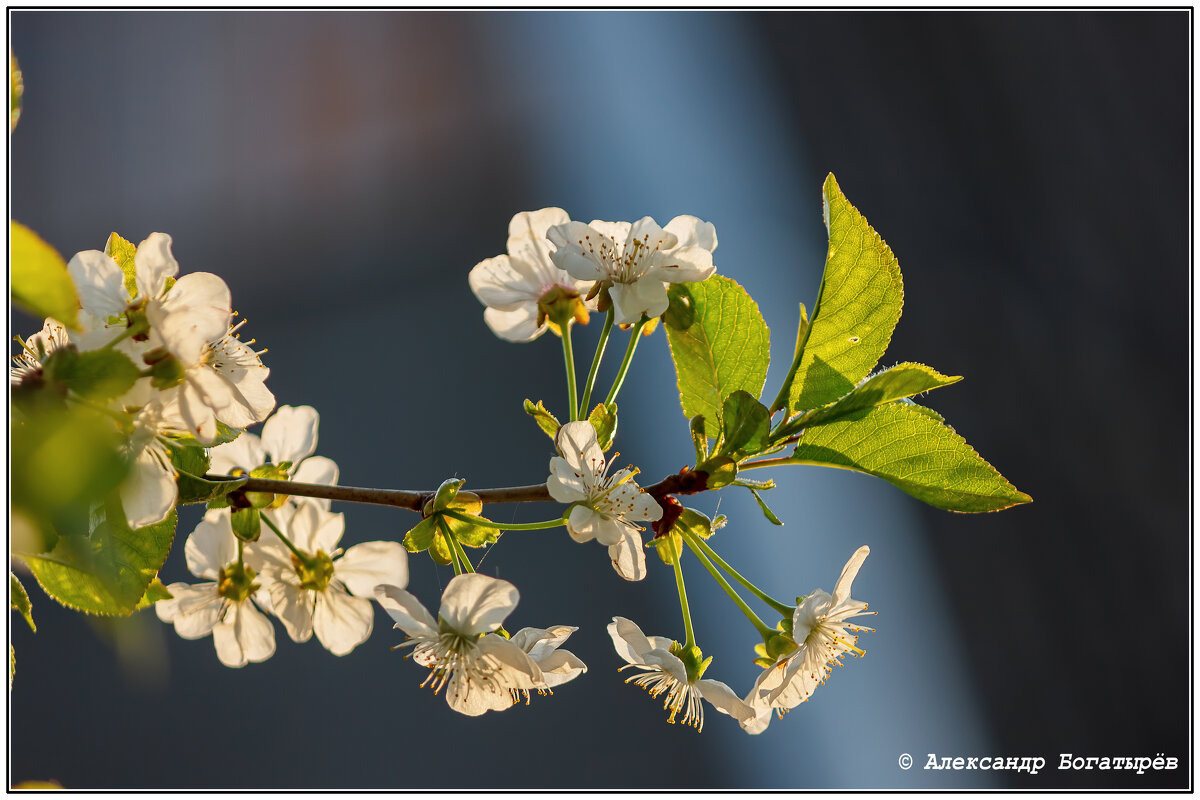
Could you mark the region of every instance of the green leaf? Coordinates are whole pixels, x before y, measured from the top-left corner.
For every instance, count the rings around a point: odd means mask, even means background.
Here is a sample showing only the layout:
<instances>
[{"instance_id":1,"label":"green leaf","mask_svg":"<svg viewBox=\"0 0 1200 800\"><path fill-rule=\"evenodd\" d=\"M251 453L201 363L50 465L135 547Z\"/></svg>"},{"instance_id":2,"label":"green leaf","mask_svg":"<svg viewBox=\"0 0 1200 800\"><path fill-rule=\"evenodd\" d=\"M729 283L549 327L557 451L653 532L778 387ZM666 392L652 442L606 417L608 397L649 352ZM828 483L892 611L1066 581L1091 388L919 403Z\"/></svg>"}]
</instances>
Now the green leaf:
<instances>
[{"instance_id":1,"label":"green leaf","mask_svg":"<svg viewBox=\"0 0 1200 800\"><path fill-rule=\"evenodd\" d=\"M848 202L831 173L824 185L825 219L829 235L829 246L819 294L790 389L787 408L793 413L823 406L845 395L872 370L886 349L901 312L903 301L902 277L895 256L862 215Z\"/></svg>"},{"instance_id":2,"label":"green leaf","mask_svg":"<svg viewBox=\"0 0 1200 800\"><path fill-rule=\"evenodd\" d=\"M466 546L475 548L494 543L502 531L496 528L476 524L440 514L442 520L457 541Z\"/></svg>"},{"instance_id":3,"label":"green leaf","mask_svg":"<svg viewBox=\"0 0 1200 800\"><path fill-rule=\"evenodd\" d=\"M213 447L222 444L234 441L244 431L229 426L224 423L216 421L217 435L213 441L206 444L201 443L191 435L187 434L178 434L171 437L174 440L185 446L192 447Z\"/></svg>"},{"instance_id":4,"label":"green leaf","mask_svg":"<svg viewBox=\"0 0 1200 800\"><path fill-rule=\"evenodd\" d=\"M211 480L205 477L210 465L210 458L206 449L198 445L168 448L171 461L177 471L178 505L219 501L215 507L223 507L227 505L219 500L245 484L249 476L242 476L220 480Z\"/></svg>"},{"instance_id":5,"label":"green leaf","mask_svg":"<svg viewBox=\"0 0 1200 800\"><path fill-rule=\"evenodd\" d=\"M757 502L762 512L769 522L777 526L783 526L784 523L780 520L764 501L756 488L747 486Z\"/></svg>"},{"instance_id":6,"label":"green leaf","mask_svg":"<svg viewBox=\"0 0 1200 800\"><path fill-rule=\"evenodd\" d=\"M662 563L668 566L673 566L677 558L681 556L684 545L680 534L673 531L671 533L651 539L648 545L653 546Z\"/></svg>"},{"instance_id":7,"label":"green leaf","mask_svg":"<svg viewBox=\"0 0 1200 800\"><path fill-rule=\"evenodd\" d=\"M79 352L73 347L66 347L55 351L44 363L43 370L48 379L62 381L70 390L83 397L98 403L105 403L122 395L131 388L140 376L140 370L127 356L115 350L100 350Z\"/></svg>"},{"instance_id":8,"label":"green leaf","mask_svg":"<svg viewBox=\"0 0 1200 800\"><path fill-rule=\"evenodd\" d=\"M766 407L745 391L739 390L727 397L723 405L723 437L724 441L721 452L729 455L738 460L746 456L758 453L768 445L770 430L770 415Z\"/></svg>"},{"instance_id":9,"label":"green leaf","mask_svg":"<svg viewBox=\"0 0 1200 800\"><path fill-rule=\"evenodd\" d=\"M690 419L690 430L696 457L695 463L699 463L708 458L708 441L706 431L705 419L703 415L698 415Z\"/></svg>"},{"instance_id":10,"label":"green leaf","mask_svg":"<svg viewBox=\"0 0 1200 800\"><path fill-rule=\"evenodd\" d=\"M736 460L727 456L717 455L696 466L697 471L707 472L706 490L711 490L724 487L732 483L737 477L738 470Z\"/></svg>"},{"instance_id":11,"label":"green leaf","mask_svg":"<svg viewBox=\"0 0 1200 800\"><path fill-rule=\"evenodd\" d=\"M429 549L435 533L437 533L437 517L430 517L423 520L406 533L402 543L408 552L416 553Z\"/></svg>"},{"instance_id":12,"label":"green leaf","mask_svg":"<svg viewBox=\"0 0 1200 800\"><path fill-rule=\"evenodd\" d=\"M22 556L45 592L62 604L75 610L104 615L128 615L135 609L164 562L173 542L177 519L175 509L162 522L134 530L128 527L118 498L114 497L97 509L91 536L62 535L53 551L44 555Z\"/></svg>"},{"instance_id":13,"label":"green leaf","mask_svg":"<svg viewBox=\"0 0 1200 800\"><path fill-rule=\"evenodd\" d=\"M692 299L686 287L681 284L672 283L668 287L668 295L669 303L668 308L662 317L665 325L682 331L688 328L693 324L695 317L695 310L692 304Z\"/></svg>"},{"instance_id":14,"label":"green leaf","mask_svg":"<svg viewBox=\"0 0 1200 800\"><path fill-rule=\"evenodd\" d=\"M560 426L558 419L544 407L543 403L539 400L536 405L531 400L527 399L524 402L524 409L526 413L532 416L539 427L553 440L555 437Z\"/></svg>"},{"instance_id":15,"label":"green leaf","mask_svg":"<svg viewBox=\"0 0 1200 800\"><path fill-rule=\"evenodd\" d=\"M974 513L1001 510L1018 504L1031 502L1031 498L1014 487L972 449L962 437L914 404L901 402L873 408L862 415L835 421L806 431L787 463L833 467L854 470L883 478L917 499L944 510Z\"/></svg>"},{"instance_id":16,"label":"green leaf","mask_svg":"<svg viewBox=\"0 0 1200 800\"><path fill-rule=\"evenodd\" d=\"M53 248L25 226L10 220L10 288L12 301L36 317L52 317L71 329L77 329L78 299L64 260Z\"/></svg>"},{"instance_id":17,"label":"green leaf","mask_svg":"<svg viewBox=\"0 0 1200 800\"><path fill-rule=\"evenodd\" d=\"M22 101L24 90L22 74L14 55L10 52L10 132L14 129L20 117Z\"/></svg>"},{"instance_id":18,"label":"green leaf","mask_svg":"<svg viewBox=\"0 0 1200 800\"><path fill-rule=\"evenodd\" d=\"M10 572L10 607L19 612L31 629L35 634L37 629L32 617L31 608L31 603L27 593L20 581L14 573Z\"/></svg>"},{"instance_id":19,"label":"green leaf","mask_svg":"<svg viewBox=\"0 0 1200 800\"><path fill-rule=\"evenodd\" d=\"M231 515L231 526L235 537L246 543L253 543L258 541L261 531L261 511L257 508L236 508Z\"/></svg>"},{"instance_id":20,"label":"green leaf","mask_svg":"<svg viewBox=\"0 0 1200 800\"><path fill-rule=\"evenodd\" d=\"M721 422L723 401L736 391L743 390L756 398L761 394L769 362L769 331L755 303L741 286L722 275L714 275L701 283L673 284L675 292L686 295L694 314L693 323L684 330L668 324L665 328L675 366L682 409L688 419L702 414L710 421Z\"/></svg>"},{"instance_id":21,"label":"green leaf","mask_svg":"<svg viewBox=\"0 0 1200 800\"><path fill-rule=\"evenodd\" d=\"M105 244L104 253L110 257L121 267L124 274L124 286L130 297L134 299L137 295L136 272L135 264L136 246L113 231Z\"/></svg>"},{"instance_id":22,"label":"green leaf","mask_svg":"<svg viewBox=\"0 0 1200 800\"><path fill-rule=\"evenodd\" d=\"M605 404L601 403L594 408L589 417L589 421L596 430L598 443L602 450L609 450L614 440L617 427L617 407L615 403Z\"/></svg>"},{"instance_id":23,"label":"green leaf","mask_svg":"<svg viewBox=\"0 0 1200 800\"><path fill-rule=\"evenodd\" d=\"M151 582L146 591L135 607L135 610L140 610L152 606L159 600L171 599L173 597L166 587L159 578L155 577Z\"/></svg>"},{"instance_id":24,"label":"green leaf","mask_svg":"<svg viewBox=\"0 0 1200 800\"><path fill-rule=\"evenodd\" d=\"M781 433L793 432L829 422L869 408L886 404L960 381L962 376L946 376L924 365L912 363L903 363L875 375L861 383L845 396L830 405L807 413L781 431Z\"/></svg>"}]
</instances>

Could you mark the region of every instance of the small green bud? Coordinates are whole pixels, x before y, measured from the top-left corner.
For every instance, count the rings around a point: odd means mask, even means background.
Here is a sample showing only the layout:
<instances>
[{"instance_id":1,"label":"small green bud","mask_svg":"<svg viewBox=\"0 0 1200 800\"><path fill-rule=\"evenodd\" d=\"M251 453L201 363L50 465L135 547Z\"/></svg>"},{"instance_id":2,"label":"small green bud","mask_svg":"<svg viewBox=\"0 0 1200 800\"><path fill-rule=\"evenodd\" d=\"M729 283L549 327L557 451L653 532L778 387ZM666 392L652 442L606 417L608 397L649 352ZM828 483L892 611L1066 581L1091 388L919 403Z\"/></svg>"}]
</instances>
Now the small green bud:
<instances>
[{"instance_id":1,"label":"small green bud","mask_svg":"<svg viewBox=\"0 0 1200 800\"><path fill-rule=\"evenodd\" d=\"M766 640L765 645L767 656L773 660L777 660L781 657L785 656L797 649L797 645L793 640L790 635L776 634L771 636Z\"/></svg>"},{"instance_id":2,"label":"small green bud","mask_svg":"<svg viewBox=\"0 0 1200 800\"><path fill-rule=\"evenodd\" d=\"M287 500L287 495L277 495L273 493L257 492L246 492L246 498L255 509L281 508ZM263 465L252 469L249 474L254 478L274 480L289 480L288 469L290 462L277 465Z\"/></svg>"},{"instance_id":3,"label":"small green bud","mask_svg":"<svg viewBox=\"0 0 1200 800\"><path fill-rule=\"evenodd\" d=\"M687 647L674 641L669 651L682 661L686 670L689 682L694 682L702 677L712 660L712 657L705 658L700 648L694 645Z\"/></svg>"},{"instance_id":4,"label":"small green bud","mask_svg":"<svg viewBox=\"0 0 1200 800\"><path fill-rule=\"evenodd\" d=\"M174 356L161 347L145 355L144 360L150 367L151 384L154 388L162 390L169 389L184 382L186 375L186 371L182 363Z\"/></svg>"}]
</instances>

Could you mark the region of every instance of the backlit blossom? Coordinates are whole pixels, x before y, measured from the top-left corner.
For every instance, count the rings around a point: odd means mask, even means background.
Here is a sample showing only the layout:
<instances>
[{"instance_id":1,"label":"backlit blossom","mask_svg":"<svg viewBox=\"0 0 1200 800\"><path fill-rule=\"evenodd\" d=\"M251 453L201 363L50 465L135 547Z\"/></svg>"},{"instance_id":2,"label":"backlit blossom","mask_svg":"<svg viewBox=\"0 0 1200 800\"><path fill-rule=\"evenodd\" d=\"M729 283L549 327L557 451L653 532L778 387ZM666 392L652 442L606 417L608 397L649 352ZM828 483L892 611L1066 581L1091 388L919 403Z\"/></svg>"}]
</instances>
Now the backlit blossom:
<instances>
[{"instance_id":1,"label":"backlit blossom","mask_svg":"<svg viewBox=\"0 0 1200 800\"><path fill-rule=\"evenodd\" d=\"M248 472L266 466L286 467L278 478L304 483L336 485L339 472L336 463L326 457L314 456L318 439L319 413L310 406L285 406L279 407L263 425L261 437L245 431L233 441L211 448L210 472L221 474L233 474L236 469ZM331 501L308 497L304 502L311 502L328 510Z\"/></svg>"},{"instance_id":2,"label":"backlit blossom","mask_svg":"<svg viewBox=\"0 0 1200 800\"><path fill-rule=\"evenodd\" d=\"M68 332L62 324L52 318L46 318L42 330L22 341L22 352L13 357L14 366L10 368L10 385L17 385L30 376L40 373L45 359L56 350L66 346L69 342Z\"/></svg>"},{"instance_id":3,"label":"backlit blossom","mask_svg":"<svg viewBox=\"0 0 1200 800\"><path fill-rule=\"evenodd\" d=\"M547 312L554 303L568 303L579 322L587 322L587 304L581 297L588 289L588 283L577 280L555 265L550 256L551 244L546 235L549 226L567 223L570 219L564 210L552 207L534 211L517 213L510 222L506 254L487 259L476 265L469 274L469 285L479 301L487 307L484 313L485 321L496 335L509 341L524 342L535 339L544 333L548 326Z\"/></svg>"},{"instance_id":4,"label":"backlit blossom","mask_svg":"<svg viewBox=\"0 0 1200 800\"><path fill-rule=\"evenodd\" d=\"M552 688L570 681L587 671L586 665L573 653L559 648L578 628L570 626L553 626L549 629L531 628L523 628L511 636L511 643L527 653L540 669L545 685L545 689L539 688L539 693L549 692ZM529 690L513 688L511 692L515 700L522 695L528 703ZM487 634L492 637L499 634Z\"/></svg>"},{"instance_id":5,"label":"backlit blossom","mask_svg":"<svg viewBox=\"0 0 1200 800\"><path fill-rule=\"evenodd\" d=\"M668 722L674 723L677 715L682 711L684 724L702 730L704 718L702 699L707 701L720 711L743 723L754 718L755 711L740 698L724 683L695 675L690 676L684 663L672 650L678 644L664 637L646 636L633 621L618 616L607 626L616 651L627 663L621 670L632 668L643 670L643 674L626 679L626 683L633 683L646 689L650 696L655 698L665 694L664 707L670 711ZM693 671L702 674L703 666Z\"/></svg>"},{"instance_id":6,"label":"backlit blossom","mask_svg":"<svg viewBox=\"0 0 1200 800\"><path fill-rule=\"evenodd\" d=\"M194 576L208 580L199 584L174 583L166 587L173 597L155 602L155 610L161 620L173 624L177 633L185 639L197 639L211 634L219 660L228 667L240 667L250 662L262 662L275 653L274 629L269 620L256 606L253 598L259 587L254 582L254 569L238 565L237 542L231 527L229 509L210 510L188 538L185 549L188 567Z\"/></svg>"},{"instance_id":7,"label":"backlit blossom","mask_svg":"<svg viewBox=\"0 0 1200 800\"><path fill-rule=\"evenodd\" d=\"M376 586L383 584L399 587L408 585L407 553L398 542L374 541L355 545L344 552L337 546L344 532L344 516L306 502L295 506L285 506L270 517L302 555L297 557L266 525L248 560L259 572L263 587L269 593L272 612L280 619L289 635L295 642L305 642L315 633L322 645L336 655L346 655L370 636L373 626L374 612L371 602Z\"/></svg>"},{"instance_id":8,"label":"backlit blossom","mask_svg":"<svg viewBox=\"0 0 1200 800\"><path fill-rule=\"evenodd\" d=\"M517 605L520 593L512 583L475 573L457 575L447 584L436 621L410 592L390 586L379 586L375 597L409 638L401 647L412 647L412 660L430 670L421 686L430 686L436 694L445 687L447 704L455 711L472 717L512 707L518 694L549 687L541 669L529 653L513 642L494 633Z\"/></svg>"},{"instance_id":9,"label":"backlit blossom","mask_svg":"<svg viewBox=\"0 0 1200 800\"><path fill-rule=\"evenodd\" d=\"M711 257L718 243L714 226L695 217L685 215L675 217L662 229L651 217L644 217L634 223L593 221L589 224L572 221L550 227L546 235L558 248L551 254L554 263L575 278L585 282L608 281L617 324L635 324L645 315L650 318L660 316L669 307L665 283L703 281L716 271Z\"/></svg>"},{"instance_id":10,"label":"backlit blossom","mask_svg":"<svg viewBox=\"0 0 1200 800\"><path fill-rule=\"evenodd\" d=\"M772 709L781 717L789 710L808 700L817 687L825 682L833 666L841 666L843 655L862 656L863 652L857 645L858 633L874 630L847 621L851 618L867 613L867 604L850 598L853 581L870 551L868 547L862 546L854 553L843 569L832 595L818 588L801 602L794 611L792 623L792 638L797 648L779 658L759 676L746 701L757 710L755 718L742 726L750 733L759 733L767 727Z\"/></svg>"},{"instance_id":11,"label":"backlit blossom","mask_svg":"<svg viewBox=\"0 0 1200 800\"><path fill-rule=\"evenodd\" d=\"M554 439L560 455L551 459L547 489L557 502L574 504L568 518L568 532L576 542L585 542L594 539L609 548L609 555L618 574L626 580L641 580L646 573L640 528L635 521L655 521L662 517L662 509L654 498L644 493L633 479L637 471L627 467L608 476L608 465L591 422L581 421L564 424Z\"/></svg>"}]
</instances>

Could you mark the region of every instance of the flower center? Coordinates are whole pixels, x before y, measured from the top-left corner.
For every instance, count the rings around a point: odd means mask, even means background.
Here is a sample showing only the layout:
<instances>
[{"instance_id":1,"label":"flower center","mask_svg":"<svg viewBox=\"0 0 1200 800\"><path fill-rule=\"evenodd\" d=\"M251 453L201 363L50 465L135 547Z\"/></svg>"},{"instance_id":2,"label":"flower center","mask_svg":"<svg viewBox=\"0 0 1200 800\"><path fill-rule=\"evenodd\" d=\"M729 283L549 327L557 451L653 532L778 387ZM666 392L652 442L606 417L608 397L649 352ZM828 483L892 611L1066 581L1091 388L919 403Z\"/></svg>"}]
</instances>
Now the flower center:
<instances>
[{"instance_id":1,"label":"flower center","mask_svg":"<svg viewBox=\"0 0 1200 800\"><path fill-rule=\"evenodd\" d=\"M673 725L678 713L686 708L682 722L693 727L699 732L703 726L703 708L699 692L689 683L682 683L668 672L656 670L625 680L645 689L651 697L656 698L665 693L664 708L671 711L667 721ZM640 667L631 664L625 667Z\"/></svg>"},{"instance_id":2,"label":"flower center","mask_svg":"<svg viewBox=\"0 0 1200 800\"><path fill-rule=\"evenodd\" d=\"M259 589L260 585L253 582L256 574L252 568L233 563L219 571L217 592L220 596L237 603L243 602Z\"/></svg>"},{"instance_id":3,"label":"flower center","mask_svg":"<svg viewBox=\"0 0 1200 800\"><path fill-rule=\"evenodd\" d=\"M292 565L300 579L300 588L316 591L324 591L328 586L334 570L332 560L324 551L318 550L308 562L301 560L294 552L291 556Z\"/></svg>"}]
</instances>

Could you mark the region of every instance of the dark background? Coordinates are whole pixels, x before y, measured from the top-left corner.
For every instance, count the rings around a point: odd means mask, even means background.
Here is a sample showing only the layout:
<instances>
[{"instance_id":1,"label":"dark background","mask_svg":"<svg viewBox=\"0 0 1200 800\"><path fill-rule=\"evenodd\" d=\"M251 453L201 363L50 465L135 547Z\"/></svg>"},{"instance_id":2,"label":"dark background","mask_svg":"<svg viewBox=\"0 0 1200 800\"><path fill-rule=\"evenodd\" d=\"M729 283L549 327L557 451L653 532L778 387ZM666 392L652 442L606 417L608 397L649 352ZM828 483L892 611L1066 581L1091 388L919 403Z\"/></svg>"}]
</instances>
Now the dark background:
<instances>
[{"instance_id":1,"label":"dark background","mask_svg":"<svg viewBox=\"0 0 1200 800\"><path fill-rule=\"evenodd\" d=\"M628 586L610 573L601 550L557 534L507 534L481 568L518 584L523 599L510 625L578 624L570 645L592 671L532 706L466 720L417 685L423 672L387 649L402 639L379 613L374 637L343 660L277 632L276 656L238 671L219 666L209 640L183 641L149 614L113 624L62 611L31 585L38 634L9 621L18 666L10 704L10 781L53 778L69 787L324 788L546 787L915 788L1185 787L1192 782L1189 468L1190 12L811 13L611 12L12 12L10 42L26 77L26 107L10 143L11 213L65 253L100 247L112 229L137 242L156 229L172 233L182 270L221 273L273 371L269 384L282 404L312 404L322 413L321 446L349 484L425 489L456 473L477 487L540 482L550 445L519 410L525 396L563 406L557 339L516 347L491 338L465 280L472 264L503 251L507 219L517 211L560 204L577 220L698 215L718 226L717 269L746 285L772 328L777 363L790 354L797 300L813 306L824 249L819 184L829 170L901 259L906 307L883 364L915 359L967 380L925 399L1035 503L977 518L930 510L883 483L840 471L785 471L772 504L789 525L773 530L743 496L721 501L733 522L713 543L778 597L829 588L855 546L873 547L853 593L880 611L866 649L807 703L753 738L710 708L704 733L665 724L659 705L620 680L604 626L614 613L635 618L648 633L682 637L670 573L651 556L649 580ZM644 343L622 396L621 452L653 481L691 455L662 334ZM689 578L701 647L717 657L711 674L745 693L753 634L699 570ZM924 771L926 756L1044 756L1042 774ZM1179 757L1173 772L1059 772L1059 755ZM349 543L401 536L414 520L406 512L346 507ZM432 607L449 572L413 557L410 589ZM168 559L164 580L187 579L181 550ZM499 509L499 518L537 519L546 508ZM575 338L582 363L596 334L594 325ZM30 334L39 322L16 315L13 333ZM774 393L786 364L774 363L767 391ZM178 544L196 522L182 517Z\"/></svg>"}]
</instances>

